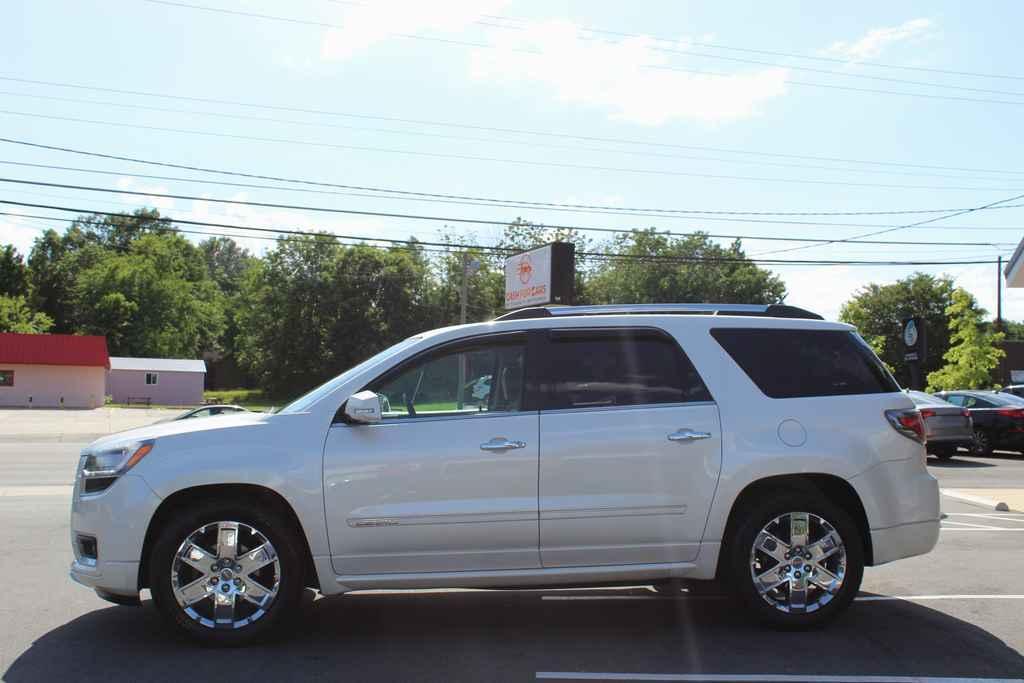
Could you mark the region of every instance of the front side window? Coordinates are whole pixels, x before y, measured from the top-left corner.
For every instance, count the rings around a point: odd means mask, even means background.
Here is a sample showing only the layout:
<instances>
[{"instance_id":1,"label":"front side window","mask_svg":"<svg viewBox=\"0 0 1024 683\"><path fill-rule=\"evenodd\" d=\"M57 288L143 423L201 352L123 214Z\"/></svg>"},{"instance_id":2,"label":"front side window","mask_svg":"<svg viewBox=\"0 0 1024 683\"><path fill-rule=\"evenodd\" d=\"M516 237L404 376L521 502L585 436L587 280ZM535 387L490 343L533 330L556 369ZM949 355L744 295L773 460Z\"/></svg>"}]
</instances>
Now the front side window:
<instances>
[{"instance_id":1,"label":"front side window","mask_svg":"<svg viewBox=\"0 0 1024 683\"><path fill-rule=\"evenodd\" d=\"M524 386L525 358L525 343L511 342L464 346L436 354L389 375L367 387L381 397L383 419L401 419L459 415L489 412L514 412L522 409Z\"/></svg>"},{"instance_id":2,"label":"front side window","mask_svg":"<svg viewBox=\"0 0 1024 683\"><path fill-rule=\"evenodd\" d=\"M158 381L158 373L146 373L145 380L145 385L156 385Z\"/></svg>"},{"instance_id":3,"label":"front side window","mask_svg":"<svg viewBox=\"0 0 1024 683\"><path fill-rule=\"evenodd\" d=\"M657 331L576 331L564 330L551 333L549 349L546 409L568 409L711 401L711 396L692 364L674 341Z\"/></svg>"},{"instance_id":4,"label":"front side window","mask_svg":"<svg viewBox=\"0 0 1024 683\"><path fill-rule=\"evenodd\" d=\"M14 370L0 370L0 387L10 387L14 386Z\"/></svg>"}]
</instances>

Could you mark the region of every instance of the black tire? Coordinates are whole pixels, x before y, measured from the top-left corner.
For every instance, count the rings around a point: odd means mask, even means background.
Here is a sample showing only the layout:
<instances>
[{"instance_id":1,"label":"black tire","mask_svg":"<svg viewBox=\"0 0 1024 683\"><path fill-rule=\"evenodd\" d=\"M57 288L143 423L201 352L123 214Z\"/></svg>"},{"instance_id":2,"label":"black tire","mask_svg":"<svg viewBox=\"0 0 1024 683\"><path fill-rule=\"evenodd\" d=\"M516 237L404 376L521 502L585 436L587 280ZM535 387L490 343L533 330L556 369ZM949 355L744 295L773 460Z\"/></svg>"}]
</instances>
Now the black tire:
<instances>
[{"instance_id":1,"label":"black tire","mask_svg":"<svg viewBox=\"0 0 1024 683\"><path fill-rule=\"evenodd\" d=\"M727 554L729 579L736 592L758 620L773 627L785 629L805 629L823 624L834 618L851 604L860 587L864 565L864 541L858 526L846 511L813 492L795 491L780 491L763 498L740 511L740 516L728 544ZM793 512L805 512L819 517L830 525L841 537L846 553L846 569L842 584L831 600L812 611L797 613L782 611L760 595L752 576L751 557L755 541L762 530L779 517Z\"/></svg>"},{"instance_id":2,"label":"black tire","mask_svg":"<svg viewBox=\"0 0 1024 683\"><path fill-rule=\"evenodd\" d=\"M306 563L304 545L298 536L300 532L284 512L265 504L229 499L221 501L210 500L177 510L158 532L149 557L149 584L154 603L166 622L180 632L204 645L234 647L268 639L279 632L300 610L305 584ZM220 521L238 522L259 531L273 546L279 566L277 593L263 613L250 623L236 628L217 628L205 626L187 614L177 601L172 585L172 570L179 548L196 530ZM250 609L243 599L238 603ZM242 542L239 532L239 549Z\"/></svg>"},{"instance_id":3,"label":"black tire","mask_svg":"<svg viewBox=\"0 0 1024 683\"><path fill-rule=\"evenodd\" d=\"M972 454L979 456L990 456L993 451L993 446L991 437L987 431L980 429L974 429L974 444L972 450Z\"/></svg>"}]
</instances>

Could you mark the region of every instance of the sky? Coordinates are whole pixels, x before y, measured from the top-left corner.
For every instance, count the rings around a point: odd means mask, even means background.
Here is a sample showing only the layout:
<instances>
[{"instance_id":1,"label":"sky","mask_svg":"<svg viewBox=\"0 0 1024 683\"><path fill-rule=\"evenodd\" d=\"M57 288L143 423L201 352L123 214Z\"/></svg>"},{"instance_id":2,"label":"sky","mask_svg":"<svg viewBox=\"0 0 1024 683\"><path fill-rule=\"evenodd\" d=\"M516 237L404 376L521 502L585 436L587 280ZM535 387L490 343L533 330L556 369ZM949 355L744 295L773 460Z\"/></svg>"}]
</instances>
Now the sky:
<instances>
[{"instance_id":1,"label":"sky","mask_svg":"<svg viewBox=\"0 0 1024 683\"><path fill-rule=\"evenodd\" d=\"M1024 72L1019 47L1024 4L940 2L807 3L803 2L547 2L520 0L293 0L6 0L0 4L0 138L157 162L322 183L318 185L237 177L0 142L0 178L144 193L130 194L0 182L0 200L92 211L126 211L149 205L174 218L267 227L322 230L370 238L437 240L454 229L492 245L501 227L455 222L459 219L506 222L519 217L544 224L711 232L724 244L741 235L747 255L793 260L954 261L940 266L771 264L788 288L787 302L836 318L843 303L867 283L890 283L917 270L952 277L994 314L998 256L1008 257L1024 234L1024 200L1004 201L1024 193L1021 122L1024 111ZM58 220L0 215L0 239L27 253L41 229L66 225ZM241 201L444 218L433 220L232 204ZM0 213L71 218L75 212L0 203ZM879 232L873 239L911 244L808 243L764 238L844 239ZM1024 290L1004 291L1004 317L1024 320ZM274 243L248 237L238 240L259 254ZM497 198L503 206L424 195ZM887 211L930 211L874 215L827 215ZM1007 206L952 214L998 202ZM924 245L938 240L976 245Z\"/></svg>"}]
</instances>

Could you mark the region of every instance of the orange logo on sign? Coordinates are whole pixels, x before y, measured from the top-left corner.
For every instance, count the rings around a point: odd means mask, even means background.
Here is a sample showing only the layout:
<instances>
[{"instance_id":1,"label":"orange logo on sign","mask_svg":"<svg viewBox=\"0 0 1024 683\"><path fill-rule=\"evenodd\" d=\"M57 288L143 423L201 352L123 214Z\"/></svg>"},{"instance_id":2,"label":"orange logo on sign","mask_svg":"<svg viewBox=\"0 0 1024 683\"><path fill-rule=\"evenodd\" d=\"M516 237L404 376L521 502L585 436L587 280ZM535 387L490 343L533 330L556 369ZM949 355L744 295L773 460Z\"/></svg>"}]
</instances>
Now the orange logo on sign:
<instances>
[{"instance_id":1,"label":"orange logo on sign","mask_svg":"<svg viewBox=\"0 0 1024 683\"><path fill-rule=\"evenodd\" d=\"M521 258L517 266L517 271L520 282L525 285L531 281L533 270L532 263L529 254L524 254Z\"/></svg>"}]
</instances>

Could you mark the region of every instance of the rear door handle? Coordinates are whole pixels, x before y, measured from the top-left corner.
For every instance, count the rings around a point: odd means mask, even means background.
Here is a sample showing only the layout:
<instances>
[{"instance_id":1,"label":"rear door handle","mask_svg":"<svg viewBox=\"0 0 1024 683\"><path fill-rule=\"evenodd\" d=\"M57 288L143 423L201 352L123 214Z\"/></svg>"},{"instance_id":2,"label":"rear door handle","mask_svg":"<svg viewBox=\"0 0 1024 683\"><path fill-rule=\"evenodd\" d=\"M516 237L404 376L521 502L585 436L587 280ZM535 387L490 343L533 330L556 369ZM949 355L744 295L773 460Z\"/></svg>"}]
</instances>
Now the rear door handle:
<instances>
[{"instance_id":1,"label":"rear door handle","mask_svg":"<svg viewBox=\"0 0 1024 683\"><path fill-rule=\"evenodd\" d=\"M711 438L711 433L707 432L695 431L686 427L668 435L668 440L675 442L686 442Z\"/></svg>"},{"instance_id":2,"label":"rear door handle","mask_svg":"<svg viewBox=\"0 0 1024 683\"><path fill-rule=\"evenodd\" d=\"M526 447L526 442L519 440L511 440L504 438L496 437L480 445L480 450L491 451L502 451L516 449L521 449Z\"/></svg>"}]
</instances>

